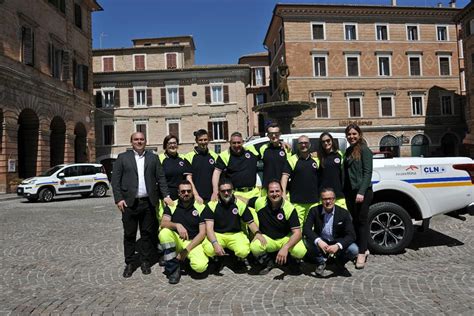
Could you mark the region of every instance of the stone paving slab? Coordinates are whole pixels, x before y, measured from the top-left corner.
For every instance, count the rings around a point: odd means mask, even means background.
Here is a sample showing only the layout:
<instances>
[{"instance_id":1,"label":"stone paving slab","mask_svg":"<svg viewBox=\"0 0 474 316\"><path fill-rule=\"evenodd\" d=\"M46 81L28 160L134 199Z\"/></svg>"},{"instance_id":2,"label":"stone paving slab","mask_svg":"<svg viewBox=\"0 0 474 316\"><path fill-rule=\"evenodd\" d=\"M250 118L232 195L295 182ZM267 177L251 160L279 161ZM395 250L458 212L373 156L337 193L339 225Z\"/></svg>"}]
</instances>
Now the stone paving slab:
<instances>
[{"instance_id":1,"label":"stone paving slab","mask_svg":"<svg viewBox=\"0 0 474 316\"><path fill-rule=\"evenodd\" d=\"M388 256L371 255L366 270L355 270L352 264L347 266L353 277L334 277L319 279L310 275L286 276L277 268L264 277L233 273L225 267L221 276L212 275L202 281L185 275L177 286L169 286L160 266L153 266L151 275L142 275L139 269L130 279L122 279L123 262L121 218L110 197L99 199L93 198L83 199L74 197L58 199L49 204L31 203L22 200L0 201L0 315L61 315L66 314L89 315L252 315L284 315L319 314L323 315L372 314L451 314L474 315L474 216L464 215L463 220L443 215L432 220L432 229L424 234L416 233L415 240L404 254ZM305 266L306 271L312 266Z\"/></svg>"}]
</instances>

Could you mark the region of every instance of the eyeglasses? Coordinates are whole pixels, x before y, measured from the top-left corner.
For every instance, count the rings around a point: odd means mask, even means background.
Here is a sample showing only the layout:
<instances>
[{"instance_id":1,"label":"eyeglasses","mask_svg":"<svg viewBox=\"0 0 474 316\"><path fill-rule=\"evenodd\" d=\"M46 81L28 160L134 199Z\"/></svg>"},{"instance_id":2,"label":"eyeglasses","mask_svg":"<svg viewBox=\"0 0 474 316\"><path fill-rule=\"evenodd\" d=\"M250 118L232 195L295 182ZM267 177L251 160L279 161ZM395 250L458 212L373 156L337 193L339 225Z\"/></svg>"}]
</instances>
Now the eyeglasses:
<instances>
[{"instance_id":1,"label":"eyeglasses","mask_svg":"<svg viewBox=\"0 0 474 316\"><path fill-rule=\"evenodd\" d=\"M330 139L325 139L327 140L322 140L323 143L330 143L333 141Z\"/></svg>"},{"instance_id":2,"label":"eyeglasses","mask_svg":"<svg viewBox=\"0 0 474 316\"><path fill-rule=\"evenodd\" d=\"M219 191L222 193L230 193L234 190L232 189L223 189Z\"/></svg>"},{"instance_id":3,"label":"eyeglasses","mask_svg":"<svg viewBox=\"0 0 474 316\"><path fill-rule=\"evenodd\" d=\"M185 189L181 190L180 191L181 194L187 193L191 193L192 192L191 188L190 190L183 190Z\"/></svg>"}]
</instances>

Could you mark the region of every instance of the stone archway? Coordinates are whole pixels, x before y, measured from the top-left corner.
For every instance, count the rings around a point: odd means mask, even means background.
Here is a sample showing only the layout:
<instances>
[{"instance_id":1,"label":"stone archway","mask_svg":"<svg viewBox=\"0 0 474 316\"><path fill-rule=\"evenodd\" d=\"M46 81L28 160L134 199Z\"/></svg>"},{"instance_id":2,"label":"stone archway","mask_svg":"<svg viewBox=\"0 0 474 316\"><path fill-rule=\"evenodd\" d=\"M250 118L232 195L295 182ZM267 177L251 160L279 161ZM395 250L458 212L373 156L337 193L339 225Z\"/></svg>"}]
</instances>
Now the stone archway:
<instances>
[{"instance_id":1,"label":"stone archway","mask_svg":"<svg viewBox=\"0 0 474 316\"><path fill-rule=\"evenodd\" d=\"M63 119L59 116L55 116L51 122L50 127L50 167L60 164L64 164L65 145L65 141L66 125Z\"/></svg>"},{"instance_id":2,"label":"stone archway","mask_svg":"<svg viewBox=\"0 0 474 316\"><path fill-rule=\"evenodd\" d=\"M18 121L18 136L17 140L18 156L18 174L20 178L26 178L36 176L37 172L38 143L39 135L39 121L38 117L34 111L30 109L25 109L20 114Z\"/></svg>"},{"instance_id":3,"label":"stone archway","mask_svg":"<svg viewBox=\"0 0 474 316\"><path fill-rule=\"evenodd\" d=\"M81 162L86 162L88 161L87 156L87 132L85 127L84 124L80 122L76 124L74 131L75 136L74 145L74 152L75 158L74 160L76 163Z\"/></svg>"},{"instance_id":4,"label":"stone archway","mask_svg":"<svg viewBox=\"0 0 474 316\"><path fill-rule=\"evenodd\" d=\"M456 136L452 133L446 133L441 139L441 150L442 156L446 157L457 156L458 154L458 140Z\"/></svg>"},{"instance_id":5,"label":"stone archway","mask_svg":"<svg viewBox=\"0 0 474 316\"><path fill-rule=\"evenodd\" d=\"M422 134L417 134L412 138L411 143L411 156L414 157L427 157L429 153L429 145L430 143L428 137Z\"/></svg>"},{"instance_id":6,"label":"stone archway","mask_svg":"<svg viewBox=\"0 0 474 316\"><path fill-rule=\"evenodd\" d=\"M380 141L380 145L379 149L381 152L384 151L388 151L392 152L393 157L399 157L400 155L400 147L398 138L394 136L390 135L385 135Z\"/></svg>"}]
</instances>

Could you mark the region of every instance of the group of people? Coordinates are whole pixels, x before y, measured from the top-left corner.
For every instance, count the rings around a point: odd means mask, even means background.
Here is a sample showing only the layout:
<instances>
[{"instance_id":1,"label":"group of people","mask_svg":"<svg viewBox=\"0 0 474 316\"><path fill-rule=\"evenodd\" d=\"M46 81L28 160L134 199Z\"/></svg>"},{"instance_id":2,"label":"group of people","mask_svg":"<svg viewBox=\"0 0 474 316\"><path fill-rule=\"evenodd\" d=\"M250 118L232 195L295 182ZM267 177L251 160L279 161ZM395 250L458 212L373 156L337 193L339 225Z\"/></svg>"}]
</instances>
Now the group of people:
<instances>
[{"instance_id":1,"label":"group of people","mask_svg":"<svg viewBox=\"0 0 474 316\"><path fill-rule=\"evenodd\" d=\"M280 140L280 126L271 123L266 129L269 142L259 147L245 146L242 135L238 132L231 133L229 148L218 155L208 148L209 138L208 132L202 129L195 132L196 145L193 151L184 155L178 153L179 138L173 135L166 136L163 142L164 153L158 155L146 150L146 140L143 133L137 132L131 135L132 150L120 154L114 164L112 185L115 202L123 216L125 265L123 276L127 278L140 266L143 274L149 274L156 257L160 255L169 284L179 283L183 263L187 262L196 273L204 273L211 264L220 268L225 257L234 257L234 268L246 271L250 260L261 275L267 273L276 266L287 266L290 272L298 273L300 261L304 259L316 263L315 273L319 276L326 276L326 260L334 260L338 272L346 273L345 264L352 260L358 270L364 268L368 255L367 244L369 235L368 211L373 195L371 187L372 153L364 140L361 129L355 124L348 125L345 132L349 147L343 155L330 133L325 132L320 135L320 148L312 153L310 139L306 135L298 138L296 153L292 153L289 145ZM263 164L262 188L257 187L257 163L261 160ZM137 242L138 227L140 231L140 238Z\"/></svg>"}]
</instances>

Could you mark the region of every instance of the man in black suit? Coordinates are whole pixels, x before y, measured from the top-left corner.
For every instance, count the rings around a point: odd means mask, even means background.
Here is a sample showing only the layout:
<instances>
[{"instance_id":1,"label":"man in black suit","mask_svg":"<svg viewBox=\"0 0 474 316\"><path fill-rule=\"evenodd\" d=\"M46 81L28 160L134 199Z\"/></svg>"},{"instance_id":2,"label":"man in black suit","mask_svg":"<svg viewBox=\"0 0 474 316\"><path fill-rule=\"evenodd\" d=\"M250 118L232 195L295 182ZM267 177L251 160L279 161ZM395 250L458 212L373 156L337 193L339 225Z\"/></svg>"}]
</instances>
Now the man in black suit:
<instances>
[{"instance_id":1,"label":"man in black suit","mask_svg":"<svg viewBox=\"0 0 474 316\"><path fill-rule=\"evenodd\" d=\"M124 230L124 250L126 266L122 277L129 278L140 263L143 274L151 274L151 261L158 242L157 233L158 228L155 207L162 196L166 204L172 204L162 167L157 156L151 152L145 150L146 142L144 134L140 132L136 132L131 135L131 144L133 149L120 154L114 164L112 179L112 186L115 202L118 208L122 213L122 219ZM136 253L137 243L136 236L138 227L140 228L141 244L138 263Z\"/></svg>"},{"instance_id":2,"label":"man in black suit","mask_svg":"<svg viewBox=\"0 0 474 316\"><path fill-rule=\"evenodd\" d=\"M356 238L351 216L347 210L335 205L336 194L332 188L323 188L320 193L322 204L312 207L309 212L303 230L305 238L305 243L308 251L307 256L317 263L316 274L324 277L327 257L331 257L335 258L339 271L346 275L348 272L344 267L345 263L355 258L358 253L358 248L355 242Z\"/></svg>"}]
</instances>

